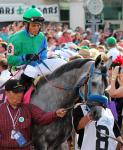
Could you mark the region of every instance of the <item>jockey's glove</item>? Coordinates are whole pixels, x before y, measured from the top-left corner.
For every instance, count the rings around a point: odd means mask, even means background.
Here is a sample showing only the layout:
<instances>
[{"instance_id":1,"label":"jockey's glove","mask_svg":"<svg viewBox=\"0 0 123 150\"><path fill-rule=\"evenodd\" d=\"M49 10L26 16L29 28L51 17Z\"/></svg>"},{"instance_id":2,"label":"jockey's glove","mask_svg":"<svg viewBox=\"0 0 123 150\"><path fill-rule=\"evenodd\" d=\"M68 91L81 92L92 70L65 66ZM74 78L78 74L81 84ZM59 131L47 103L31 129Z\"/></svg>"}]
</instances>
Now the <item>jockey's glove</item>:
<instances>
[{"instance_id":1,"label":"jockey's glove","mask_svg":"<svg viewBox=\"0 0 123 150\"><path fill-rule=\"evenodd\" d=\"M26 61L35 61L39 60L39 55L35 54L27 54L25 57Z\"/></svg>"},{"instance_id":2,"label":"jockey's glove","mask_svg":"<svg viewBox=\"0 0 123 150\"><path fill-rule=\"evenodd\" d=\"M100 119L102 115L102 111L103 107L101 106L94 106L90 109L89 114L92 119L92 120L97 121Z\"/></svg>"}]
</instances>

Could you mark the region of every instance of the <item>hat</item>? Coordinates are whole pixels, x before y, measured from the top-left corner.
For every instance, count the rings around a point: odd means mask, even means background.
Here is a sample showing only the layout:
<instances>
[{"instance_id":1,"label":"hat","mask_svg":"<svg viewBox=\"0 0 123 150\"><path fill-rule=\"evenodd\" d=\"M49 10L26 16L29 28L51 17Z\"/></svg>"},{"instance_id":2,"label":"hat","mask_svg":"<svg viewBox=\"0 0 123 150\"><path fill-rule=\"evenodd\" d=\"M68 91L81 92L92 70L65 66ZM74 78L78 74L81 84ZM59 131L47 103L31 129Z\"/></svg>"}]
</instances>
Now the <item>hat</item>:
<instances>
[{"instance_id":1,"label":"hat","mask_svg":"<svg viewBox=\"0 0 123 150\"><path fill-rule=\"evenodd\" d=\"M109 45L115 45L117 41L116 42L116 38L112 36L113 37L110 37L106 39L106 43Z\"/></svg>"},{"instance_id":2,"label":"hat","mask_svg":"<svg viewBox=\"0 0 123 150\"><path fill-rule=\"evenodd\" d=\"M91 49L90 50L90 54L91 58L96 59L96 58L99 54L99 51L97 49L93 48Z\"/></svg>"},{"instance_id":3,"label":"hat","mask_svg":"<svg viewBox=\"0 0 123 150\"><path fill-rule=\"evenodd\" d=\"M106 96L102 95L91 95L89 96L88 97L88 102L97 102L101 104L103 106L107 107L108 103L108 98Z\"/></svg>"},{"instance_id":4,"label":"hat","mask_svg":"<svg viewBox=\"0 0 123 150\"><path fill-rule=\"evenodd\" d=\"M27 8L23 15L23 21L26 22L30 23L31 22L40 23L44 21L44 17L42 12L34 5L30 6L32 7Z\"/></svg>"},{"instance_id":5,"label":"hat","mask_svg":"<svg viewBox=\"0 0 123 150\"><path fill-rule=\"evenodd\" d=\"M79 54L83 56L84 57L88 57L86 56L90 57L90 53L89 48L88 46L81 46L79 52Z\"/></svg>"},{"instance_id":6,"label":"hat","mask_svg":"<svg viewBox=\"0 0 123 150\"><path fill-rule=\"evenodd\" d=\"M89 49L89 47L87 46L81 46L80 49L90 50Z\"/></svg>"},{"instance_id":7,"label":"hat","mask_svg":"<svg viewBox=\"0 0 123 150\"><path fill-rule=\"evenodd\" d=\"M16 93L23 92L24 92L24 88L22 84L21 85L19 81L15 79L10 79L12 80L8 80L5 85L5 91L12 91Z\"/></svg>"}]
</instances>

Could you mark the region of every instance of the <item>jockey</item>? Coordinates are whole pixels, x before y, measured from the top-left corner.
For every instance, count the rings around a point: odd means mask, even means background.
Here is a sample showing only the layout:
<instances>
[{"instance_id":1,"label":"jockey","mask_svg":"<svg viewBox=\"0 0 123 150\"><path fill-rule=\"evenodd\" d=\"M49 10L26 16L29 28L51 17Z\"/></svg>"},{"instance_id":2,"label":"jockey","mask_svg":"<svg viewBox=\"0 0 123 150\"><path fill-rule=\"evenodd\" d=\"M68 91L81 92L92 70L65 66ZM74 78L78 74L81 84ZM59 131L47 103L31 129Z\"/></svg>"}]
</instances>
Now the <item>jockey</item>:
<instances>
[{"instance_id":1,"label":"jockey","mask_svg":"<svg viewBox=\"0 0 123 150\"><path fill-rule=\"evenodd\" d=\"M17 32L10 37L7 50L7 56L8 64L11 66L15 66L26 65L24 72L21 77L21 84L27 85L27 88L25 86L25 89L27 89L31 86L30 85L33 81L38 75L42 75L51 73L51 71L55 70L57 67L67 62L65 60L64 62L60 60L59 59L57 64L53 59L52 64L47 58L47 41L43 33L39 31L41 30L41 25L44 21L44 18L42 12L34 6L33 6L29 8L28 8L23 15L23 21L25 25L25 29Z\"/></svg>"},{"instance_id":2,"label":"jockey","mask_svg":"<svg viewBox=\"0 0 123 150\"><path fill-rule=\"evenodd\" d=\"M8 43L7 54L8 64L12 66L17 66L21 65L26 64L30 61L32 61L29 63L33 66L37 65L42 59L46 59L47 55L47 42L45 37L43 33L41 32L40 31L41 27L41 23L45 20L44 19L42 12L34 6L28 8L23 15L23 21L25 25L25 29L17 32L11 36Z\"/></svg>"},{"instance_id":3,"label":"jockey","mask_svg":"<svg viewBox=\"0 0 123 150\"><path fill-rule=\"evenodd\" d=\"M12 66L17 66L29 64L30 66L34 67L41 63L41 61L47 58L47 41L43 33L39 31L41 30L41 25L44 21L44 17L41 11L34 6L31 6L33 7L29 7L24 13L23 16L23 20L25 27L25 29L17 32L11 36L8 43L7 52L7 60L9 65ZM22 76L21 78L23 82L28 82L32 81L32 76L27 76L29 75L22 74Z\"/></svg>"},{"instance_id":4,"label":"jockey","mask_svg":"<svg viewBox=\"0 0 123 150\"><path fill-rule=\"evenodd\" d=\"M78 144L81 150L91 150L100 149L111 150L116 149L117 145L117 142L107 136L108 135L114 138L118 138L116 139L122 142L122 140L120 132L118 127L117 126L113 116L110 109L108 108L107 107L108 99L104 96L97 95L93 95L89 97L87 105L82 105L75 108L73 112L73 121L76 132L79 134ZM102 133L106 134L106 135L100 134Z\"/></svg>"}]
</instances>

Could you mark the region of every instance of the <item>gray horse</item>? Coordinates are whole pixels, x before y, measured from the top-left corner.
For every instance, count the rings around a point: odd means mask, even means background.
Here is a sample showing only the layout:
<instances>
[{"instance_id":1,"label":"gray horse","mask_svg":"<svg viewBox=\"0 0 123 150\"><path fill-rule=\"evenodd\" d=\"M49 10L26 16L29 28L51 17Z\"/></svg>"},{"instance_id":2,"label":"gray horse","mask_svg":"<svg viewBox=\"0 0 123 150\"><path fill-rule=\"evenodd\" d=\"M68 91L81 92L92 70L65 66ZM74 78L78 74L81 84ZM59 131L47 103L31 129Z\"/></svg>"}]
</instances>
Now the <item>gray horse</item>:
<instances>
[{"instance_id":1,"label":"gray horse","mask_svg":"<svg viewBox=\"0 0 123 150\"><path fill-rule=\"evenodd\" d=\"M81 80L87 77L85 76L89 75L89 74L93 64L93 74L91 70L91 75L89 80L89 84L91 92L101 94L103 95L106 84L105 82L107 77L102 75L107 72L106 71L105 67L106 68L102 62L101 63L101 58L100 56L96 59L95 63L93 60L82 60L80 59L72 61L62 66L53 72L52 74L48 75L41 80L37 86L36 90L32 96L31 100L31 104L32 103L40 107L46 111L54 111L57 109L62 107L67 108L72 106L75 104L77 97L79 97L78 91L77 89L81 86L82 86L84 80ZM64 118L60 119L59 119L51 124L46 126L42 126L34 125L32 129L32 139L36 150L63 150L63 146L62 144L67 140L71 133L72 129L72 111L68 111L66 116ZM104 80L101 79L106 79Z\"/></svg>"}]
</instances>

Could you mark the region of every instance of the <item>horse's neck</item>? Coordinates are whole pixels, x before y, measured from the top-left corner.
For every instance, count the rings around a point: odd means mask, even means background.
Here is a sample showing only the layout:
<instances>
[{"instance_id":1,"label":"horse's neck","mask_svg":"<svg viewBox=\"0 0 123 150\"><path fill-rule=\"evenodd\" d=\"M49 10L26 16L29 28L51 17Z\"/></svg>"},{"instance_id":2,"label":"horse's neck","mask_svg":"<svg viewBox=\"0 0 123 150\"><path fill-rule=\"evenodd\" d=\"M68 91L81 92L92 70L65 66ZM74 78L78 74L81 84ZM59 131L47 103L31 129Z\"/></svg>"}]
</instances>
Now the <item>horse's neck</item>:
<instances>
[{"instance_id":1,"label":"horse's neck","mask_svg":"<svg viewBox=\"0 0 123 150\"><path fill-rule=\"evenodd\" d=\"M45 110L50 111L60 107L62 107L66 104L68 106L75 102L74 91L72 90L63 90L59 89L62 87L63 88L67 87L71 89L71 88L73 89L76 85L79 80L80 79L81 79L82 74L84 74L86 75L89 69L90 65L90 64L88 61L87 63L83 65L79 68L73 68L72 70L64 72L64 73L57 77L50 79L49 81L42 85L41 84L39 90L38 88L38 93L33 95L32 99L32 103L44 109Z\"/></svg>"},{"instance_id":2,"label":"horse's neck","mask_svg":"<svg viewBox=\"0 0 123 150\"><path fill-rule=\"evenodd\" d=\"M90 67L93 62L91 61L89 62L88 62L79 68L74 68L71 70L67 72L66 72L61 76L55 79L56 82L61 84L62 83L64 85L71 85L75 86L80 79L88 74Z\"/></svg>"},{"instance_id":3,"label":"horse's neck","mask_svg":"<svg viewBox=\"0 0 123 150\"><path fill-rule=\"evenodd\" d=\"M81 79L83 78L81 77L86 77L89 72L91 64L94 62L90 61L88 62L80 68L76 69L76 73L75 77L76 79L74 80L79 81Z\"/></svg>"}]
</instances>

